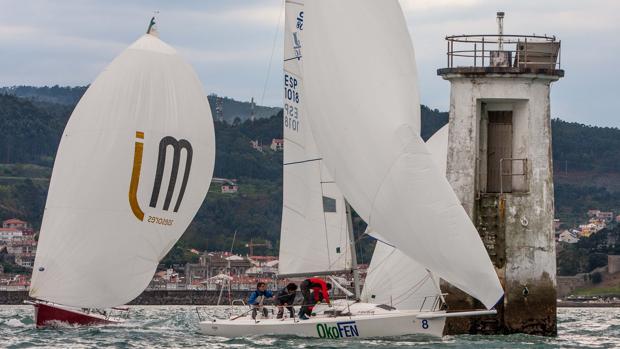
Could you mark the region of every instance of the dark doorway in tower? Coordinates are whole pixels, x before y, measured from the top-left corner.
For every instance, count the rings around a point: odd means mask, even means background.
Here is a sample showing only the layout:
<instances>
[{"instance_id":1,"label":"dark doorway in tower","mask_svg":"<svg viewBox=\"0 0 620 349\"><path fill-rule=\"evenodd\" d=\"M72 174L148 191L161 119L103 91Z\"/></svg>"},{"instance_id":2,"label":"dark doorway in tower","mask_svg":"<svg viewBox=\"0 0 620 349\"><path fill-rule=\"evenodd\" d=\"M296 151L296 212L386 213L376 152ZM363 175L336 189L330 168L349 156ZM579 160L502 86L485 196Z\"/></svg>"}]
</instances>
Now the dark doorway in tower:
<instances>
[{"instance_id":1,"label":"dark doorway in tower","mask_svg":"<svg viewBox=\"0 0 620 349\"><path fill-rule=\"evenodd\" d=\"M512 192L512 164L510 160L512 156L513 120L512 111L488 111L488 139L487 162L487 192L491 193L508 192Z\"/></svg>"}]
</instances>

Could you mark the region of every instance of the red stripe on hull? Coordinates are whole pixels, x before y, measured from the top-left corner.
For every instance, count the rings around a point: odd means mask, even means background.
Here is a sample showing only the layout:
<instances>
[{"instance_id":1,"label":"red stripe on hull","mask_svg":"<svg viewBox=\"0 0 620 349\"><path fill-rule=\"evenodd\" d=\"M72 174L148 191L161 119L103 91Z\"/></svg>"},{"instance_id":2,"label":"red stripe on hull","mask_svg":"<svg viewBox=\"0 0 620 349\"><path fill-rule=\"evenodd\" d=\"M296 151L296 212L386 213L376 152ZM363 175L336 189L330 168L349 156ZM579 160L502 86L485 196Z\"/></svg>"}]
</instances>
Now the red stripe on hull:
<instances>
[{"instance_id":1,"label":"red stripe on hull","mask_svg":"<svg viewBox=\"0 0 620 349\"><path fill-rule=\"evenodd\" d=\"M37 327L44 327L50 325L50 322L60 322L72 325L94 325L116 323L112 321L101 318L82 312L79 310L72 311L63 309L55 306L42 303L34 303L36 324Z\"/></svg>"}]
</instances>

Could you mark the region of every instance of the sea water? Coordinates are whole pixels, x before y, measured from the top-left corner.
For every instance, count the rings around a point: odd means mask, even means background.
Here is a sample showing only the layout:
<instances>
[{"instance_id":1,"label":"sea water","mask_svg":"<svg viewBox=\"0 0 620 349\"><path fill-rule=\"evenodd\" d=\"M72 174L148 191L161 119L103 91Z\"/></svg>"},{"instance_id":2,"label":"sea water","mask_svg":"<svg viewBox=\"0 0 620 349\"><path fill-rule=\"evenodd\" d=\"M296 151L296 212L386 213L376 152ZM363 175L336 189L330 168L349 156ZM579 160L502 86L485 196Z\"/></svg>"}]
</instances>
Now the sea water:
<instances>
[{"instance_id":1,"label":"sea water","mask_svg":"<svg viewBox=\"0 0 620 349\"><path fill-rule=\"evenodd\" d=\"M559 308L558 313L558 337L551 338L523 335L495 336L468 335L448 336L441 339L418 338L411 336L383 339L346 341L289 337L266 336L232 339L205 336L198 332L197 323L199 319L194 307L186 306L143 306L131 307L130 317L128 321L120 325L88 327L67 327L44 329L34 329L33 308L29 306L0 306L0 347L5 348L177 348L191 347L214 348L349 348L474 348L478 349L489 348L620 348L620 308ZM206 312L215 312L217 307L206 307Z\"/></svg>"}]
</instances>

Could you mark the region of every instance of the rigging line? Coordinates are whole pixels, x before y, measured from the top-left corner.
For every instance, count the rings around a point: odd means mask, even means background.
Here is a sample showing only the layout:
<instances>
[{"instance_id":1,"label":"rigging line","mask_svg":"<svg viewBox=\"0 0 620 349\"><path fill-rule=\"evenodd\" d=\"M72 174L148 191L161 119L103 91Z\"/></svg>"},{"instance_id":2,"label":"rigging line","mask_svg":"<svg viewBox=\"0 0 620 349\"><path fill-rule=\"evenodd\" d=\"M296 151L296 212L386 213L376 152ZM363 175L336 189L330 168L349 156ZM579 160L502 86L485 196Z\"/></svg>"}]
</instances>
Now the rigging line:
<instances>
[{"instance_id":1,"label":"rigging line","mask_svg":"<svg viewBox=\"0 0 620 349\"><path fill-rule=\"evenodd\" d=\"M405 300L410 297L410 296L421 288L430 278L430 276L426 275L425 277L416 283L408 289L399 295L394 298L398 299L402 298L400 297L407 296Z\"/></svg>"},{"instance_id":2,"label":"rigging line","mask_svg":"<svg viewBox=\"0 0 620 349\"><path fill-rule=\"evenodd\" d=\"M319 161L323 159L321 158L314 158L316 159L311 159L299 161L294 162L284 163L283 166L290 165L299 164L308 162Z\"/></svg>"},{"instance_id":3,"label":"rigging line","mask_svg":"<svg viewBox=\"0 0 620 349\"><path fill-rule=\"evenodd\" d=\"M390 253L378 262L377 263L374 267L374 270L370 270L370 264L369 267L367 270L367 279L369 275L373 274L384 264L389 260L389 257L393 255L396 251L396 249L393 249ZM374 257L374 252L373 254L373 259ZM372 260L371 258L371 262L372 264Z\"/></svg>"},{"instance_id":4,"label":"rigging line","mask_svg":"<svg viewBox=\"0 0 620 349\"><path fill-rule=\"evenodd\" d=\"M271 57L270 56L267 72L263 89L260 104L263 105L264 103L264 99L269 79L271 68L276 47L277 40L279 32L282 14L285 10L285 1L283 0L281 6L281 10L279 11L278 20L274 37L272 46Z\"/></svg>"}]
</instances>

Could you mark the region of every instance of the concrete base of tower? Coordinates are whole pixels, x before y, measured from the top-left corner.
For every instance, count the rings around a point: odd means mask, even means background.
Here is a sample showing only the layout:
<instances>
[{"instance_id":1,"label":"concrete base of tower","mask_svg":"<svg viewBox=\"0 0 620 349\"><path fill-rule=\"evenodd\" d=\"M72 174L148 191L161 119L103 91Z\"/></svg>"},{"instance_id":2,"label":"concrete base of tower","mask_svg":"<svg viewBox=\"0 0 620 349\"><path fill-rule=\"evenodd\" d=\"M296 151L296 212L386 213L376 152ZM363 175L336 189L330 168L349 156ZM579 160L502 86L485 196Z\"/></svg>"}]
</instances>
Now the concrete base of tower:
<instances>
[{"instance_id":1,"label":"concrete base of tower","mask_svg":"<svg viewBox=\"0 0 620 349\"><path fill-rule=\"evenodd\" d=\"M552 284L544 280L537 282L529 282L525 288L521 282L508 283L505 298L495 307L499 314L490 316L466 318L448 318L444 330L444 335L469 334L484 334L489 335L522 333L531 335L548 336L557 336L556 299L556 291ZM446 300L449 311L479 309L483 307L481 303L454 287L447 285L442 285L442 290L448 293Z\"/></svg>"}]
</instances>

